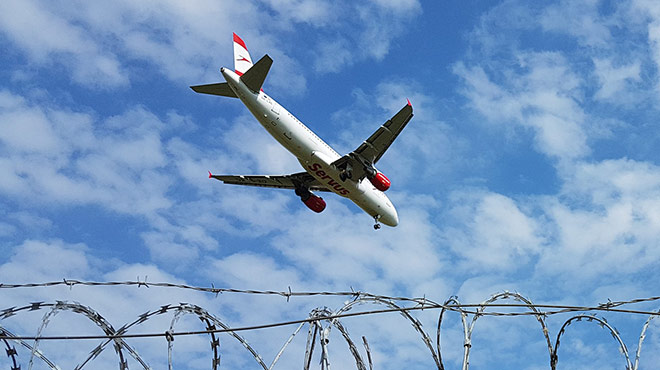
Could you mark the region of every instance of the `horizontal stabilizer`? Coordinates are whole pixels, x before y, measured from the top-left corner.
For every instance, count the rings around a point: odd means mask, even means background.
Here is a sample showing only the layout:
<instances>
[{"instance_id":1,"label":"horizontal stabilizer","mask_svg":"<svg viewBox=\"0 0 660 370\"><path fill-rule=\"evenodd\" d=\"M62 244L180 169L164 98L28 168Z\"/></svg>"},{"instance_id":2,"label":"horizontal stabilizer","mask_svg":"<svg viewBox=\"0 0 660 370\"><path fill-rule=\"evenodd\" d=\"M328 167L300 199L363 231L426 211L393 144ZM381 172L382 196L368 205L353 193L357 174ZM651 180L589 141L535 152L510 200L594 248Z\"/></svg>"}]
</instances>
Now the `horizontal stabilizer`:
<instances>
[{"instance_id":1,"label":"horizontal stabilizer","mask_svg":"<svg viewBox=\"0 0 660 370\"><path fill-rule=\"evenodd\" d=\"M267 75L272 64L273 60L266 54L248 70L240 77L241 81L251 90L255 93L258 93L261 89Z\"/></svg>"},{"instance_id":2,"label":"horizontal stabilizer","mask_svg":"<svg viewBox=\"0 0 660 370\"><path fill-rule=\"evenodd\" d=\"M236 94L231 89L227 83L214 83L216 84L211 84L192 86L191 87L195 92L199 93L215 95L237 98Z\"/></svg>"}]
</instances>

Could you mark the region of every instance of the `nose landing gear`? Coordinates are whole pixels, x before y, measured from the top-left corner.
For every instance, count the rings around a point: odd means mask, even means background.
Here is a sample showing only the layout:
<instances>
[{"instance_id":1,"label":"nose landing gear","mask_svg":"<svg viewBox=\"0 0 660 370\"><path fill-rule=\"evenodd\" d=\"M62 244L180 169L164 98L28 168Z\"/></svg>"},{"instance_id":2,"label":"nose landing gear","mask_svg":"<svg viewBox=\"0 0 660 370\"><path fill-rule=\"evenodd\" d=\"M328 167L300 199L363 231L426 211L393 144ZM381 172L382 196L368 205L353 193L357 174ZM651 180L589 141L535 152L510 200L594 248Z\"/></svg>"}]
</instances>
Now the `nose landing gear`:
<instances>
[{"instance_id":1,"label":"nose landing gear","mask_svg":"<svg viewBox=\"0 0 660 370\"><path fill-rule=\"evenodd\" d=\"M375 225L373 226L375 230L379 230L381 228L381 224L379 223L380 215L378 215L374 216Z\"/></svg>"}]
</instances>

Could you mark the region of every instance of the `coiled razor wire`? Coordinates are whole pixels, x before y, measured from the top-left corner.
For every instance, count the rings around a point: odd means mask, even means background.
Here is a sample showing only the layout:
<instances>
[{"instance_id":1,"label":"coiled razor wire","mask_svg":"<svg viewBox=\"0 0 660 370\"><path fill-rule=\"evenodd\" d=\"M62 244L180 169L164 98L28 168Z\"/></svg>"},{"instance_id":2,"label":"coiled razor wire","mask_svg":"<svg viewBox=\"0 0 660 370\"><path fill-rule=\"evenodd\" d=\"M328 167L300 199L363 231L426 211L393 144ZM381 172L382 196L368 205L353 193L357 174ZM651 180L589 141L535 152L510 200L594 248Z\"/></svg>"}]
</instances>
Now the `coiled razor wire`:
<instances>
[{"instance_id":1,"label":"coiled razor wire","mask_svg":"<svg viewBox=\"0 0 660 370\"><path fill-rule=\"evenodd\" d=\"M353 297L336 311L323 307L315 309L304 319L246 327L231 327L201 307L186 303L164 305L140 315L134 320L116 329L97 311L80 303L59 301L53 303L35 302L19 307L12 307L0 310L0 339L4 345L11 370L20 370L20 360L25 360L27 353L28 370L32 369L34 362L39 361L52 370L60 368L39 349L39 341L94 339L102 341L74 369L83 369L101 354L111 343L117 357L120 370L129 369L125 352L143 369L151 369L133 347L124 341L129 338L165 337L168 343L168 368L173 369L173 344L175 336L196 335L208 335L211 349L211 368L215 370L220 366L220 338L218 334L225 333L241 343L263 370L272 370L288 346L304 326L308 325L306 349L303 360L303 369L308 370L318 343L320 348L321 370L330 369L329 341L332 327L340 333L354 359L357 370L373 370L371 353L366 337L362 337L368 361L364 361L363 356L340 319L351 317L397 312L411 324L430 353L437 369L444 370L441 352L441 329L445 311L452 311L460 314L464 338L464 349L462 369L468 370L472 334L477 320L483 316L534 316L539 323L548 348L550 369L557 369L560 342L570 325L576 322L595 323L607 331L614 339L624 360L627 370L637 370L646 333L652 320L660 314L660 310L652 312L623 308L635 303L659 301L660 297L641 298L627 301L611 302L590 307L559 305L538 305L518 293L506 291L495 294L479 304L461 304L457 297L451 297L442 304L423 298L390 297L360 292L293 292L290 288L286 291L268 291L209 288L167 283L148 283L139 279L137 281L115 282L91 282L72 280L33 284L0 284L0 288L9 289L65 285L71 287L76 285L95 286L128 286L147 287L152 286L192 290L216 294L229 293L260 295L278 295L286 298L306 296L348 296ZM257 351L238 332L297 324L297 326L268 367ZM603 317L595 316L598 311L603 311L649 315L640 334L634 361L630 359L629 352L618 331ZM62 311L75 313L94 323L104 334L90 335L42 336L43 332L52 320ZM17 336L1 325L3 321L15 316L38 310L46 310L35 336ZM153 318L167 314L174 315L166 332L134 334L128 332ZM434 345L432 340L412 311L440 309ZM553 345L545 320L548 316L572 312L580 312L564 322ZM184 315L195 315L205 326L203 331L176 331L176 325ZM367 311L349 312L358 304L382 305L386 308ZM491 311L498 308L522 308L528 311L516 312ZM512 300L519 303L497 303L502 300ZM25 349L20 351L12 344L16 344Z\"/></svg>"}]
</instances>

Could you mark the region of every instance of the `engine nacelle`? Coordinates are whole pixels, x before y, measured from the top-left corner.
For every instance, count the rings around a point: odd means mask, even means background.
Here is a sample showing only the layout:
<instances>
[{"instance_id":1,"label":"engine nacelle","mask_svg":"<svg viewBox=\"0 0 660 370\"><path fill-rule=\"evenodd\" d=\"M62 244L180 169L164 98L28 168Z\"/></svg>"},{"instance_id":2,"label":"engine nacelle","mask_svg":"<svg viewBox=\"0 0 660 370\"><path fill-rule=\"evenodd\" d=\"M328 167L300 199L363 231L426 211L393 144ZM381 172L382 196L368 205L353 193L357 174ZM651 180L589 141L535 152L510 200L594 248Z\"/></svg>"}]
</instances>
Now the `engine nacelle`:
<instances>
[{"instance_id":1,"label":"engine nacelle","mask_svg":"<svg viewBox=\"0 0 660 370\"><path fill-rule=\"evenodd\" d=\"M391 182L383 173L379 172L377 172L374 176L369 178L370 181L375 188L379 190L384 192L390 188Z\"/></svg>"},{"instance_id":2,"label":"engine nacelle","mask_svg":"<svg viewBox=\"0 0 660 370\"><path fill-rule=\"evenodd\" d=\"M313 211L317 213L319 213L323 211L324 210L326 206L326 202L320 197L310 193L306 200L301 199L306 206Z\"/></svg>"}]
</instances>

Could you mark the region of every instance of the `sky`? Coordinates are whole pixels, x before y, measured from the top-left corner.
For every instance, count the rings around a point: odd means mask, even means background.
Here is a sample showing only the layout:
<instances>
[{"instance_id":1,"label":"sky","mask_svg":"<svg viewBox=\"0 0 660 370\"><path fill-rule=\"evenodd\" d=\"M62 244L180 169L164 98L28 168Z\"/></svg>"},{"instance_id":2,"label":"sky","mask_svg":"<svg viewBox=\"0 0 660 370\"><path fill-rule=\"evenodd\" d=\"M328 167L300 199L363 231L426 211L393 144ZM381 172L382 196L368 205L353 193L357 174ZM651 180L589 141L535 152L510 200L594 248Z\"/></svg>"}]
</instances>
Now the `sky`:
<instances>
[{"instance_id":1,"label":"sky","mask_svg":"<svg viewBox=\"0 0 660 370\"><path fill-rule=\"evenodd\" d=\"M360 291L389 296L424 297L440 303L455 295L462 303L480 303L499 291L515 291L536 303L592 306L604 302L656 296L660 269L660 104L660 3L651 0L493 1L342 0L186 1L23 1L0 1L0 283L15 284L76 279L94 281L142 280L228 288L285 291ZM220 66L232 67L232 31L241 36L255 61L267 52L274 61L263 89L342 154L354 149L410 99L416 115L377 165L393 183L388 193L400 216L400 226L374 231L372 219L346 199L326 193L327 210L315 215L291 191L230 186L206 178L208 174L285 174L301 171L297 160L270 137L238 100L195 94L188 86L222 81ZM341 309L346 297L283 298L224 293L220 295L153 287L75 287L2 289L0 310L33 302L75 301L95 309L117 328L162 305L184 302L201 306L230 326L237 327L306 318L314 308ZM548 349L536 319L481 317L473 332L470 365L477 369L549 369ZM428 369L436 365L408 322L393 314L342 320L354 340L367 336L376 369ZM626 366L611 335L596 325L573 323L562 338L558 365L564 369L618 369ZM207 369L212 361L207 338L198 335L173 342L176 369ZM459 314L450 313L443 319L442 358L447 369L461 367L463 346ZM38 347L63 369L78 365L98 343L50 342ZM242 333L269 364L295 326ZM633 358L646 316L602 314L619 332ZM64 311L51 319L43 334L96 333L100 331L79 315ZM249 353L230 336L221 336L222 368L260 368ZM167 367L167 342L161 338L130 341L154 369ZM45 310L0 319L0 325L17 334L36 334ZM355 367L339 331L331 331L329 350L332 368ZM277 366L295 369L302 365L307 329L292 342ZM655 320L646 335L640 366L658 363L660 334ZM118 359L110 348L88 366L116 369ZM416 313L433 339L440 311ZM135 332L162 332L170 325L171 317L151 320ZM546 319L553 341L568 316L551 316ZM183 318L180 327L203 330L198 321ZM633 309L658 310L657 304L633 305Z\"/></svg>"}]
</instances>

